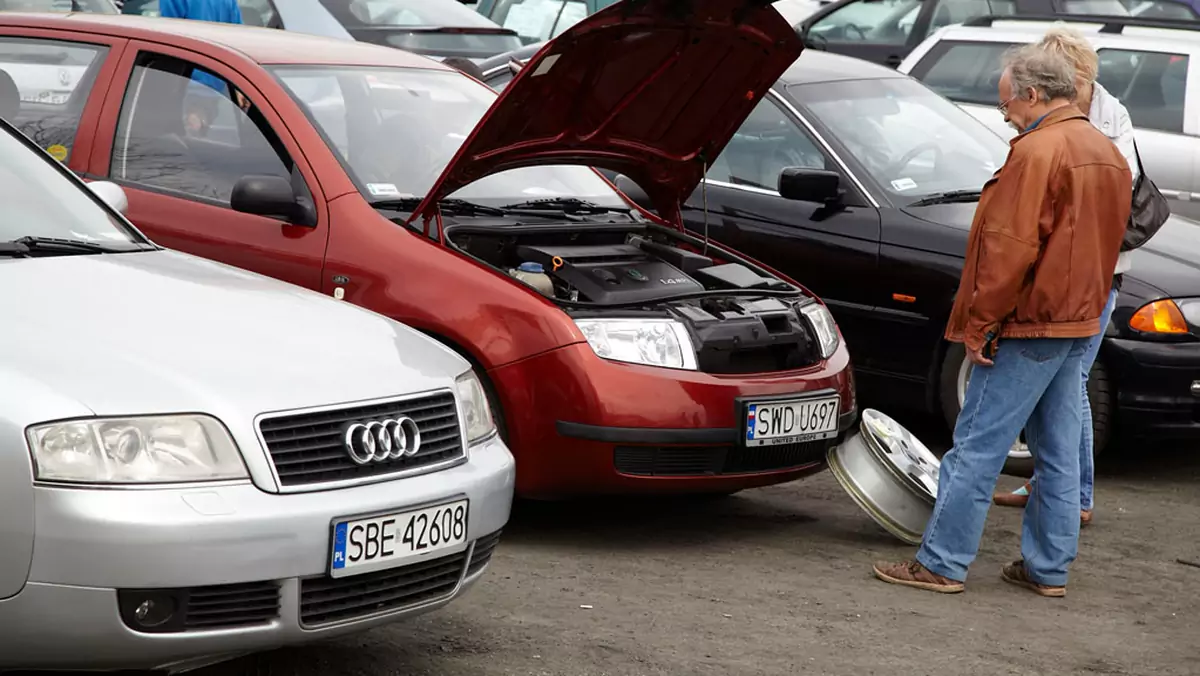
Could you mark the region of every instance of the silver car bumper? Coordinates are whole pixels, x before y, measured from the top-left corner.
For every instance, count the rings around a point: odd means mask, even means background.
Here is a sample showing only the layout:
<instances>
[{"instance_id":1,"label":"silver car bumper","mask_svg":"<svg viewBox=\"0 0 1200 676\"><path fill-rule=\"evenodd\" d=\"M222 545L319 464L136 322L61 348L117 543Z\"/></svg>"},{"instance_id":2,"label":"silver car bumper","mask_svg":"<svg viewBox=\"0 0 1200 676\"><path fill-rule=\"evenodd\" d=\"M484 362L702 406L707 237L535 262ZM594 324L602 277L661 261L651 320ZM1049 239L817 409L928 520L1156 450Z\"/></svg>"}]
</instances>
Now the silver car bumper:
<instances>
[{"instance_id":1,"label":"silver car bumper","mask_svg":"<svg viewBox=\"0 0 1200 676\"><path fill-rule=\"evenodd\" d=\"M248 483L187 489L112 490L37 487L35 551L27 582L20 593L0 601L0 668L95 669L179 669L245 653L356 632L444 606L479 579L510 512L515 475L512 454L495 438L471 448L468 462L441 472L341 490L283 495L266 493ZM440 552L430 560L382 572L333 580L327 576L332 521L341 518L406 510L464 498L469 499L467 544ZM190 627L176 633L145 633L129 628L118 606L118 590L198 590L191 597L196 617L258 620L241 626ZM333 620L304 621L314 599L352 609ZM267 589L278 589L278 610L274 610Z\"/></svg>"}]
</instances>

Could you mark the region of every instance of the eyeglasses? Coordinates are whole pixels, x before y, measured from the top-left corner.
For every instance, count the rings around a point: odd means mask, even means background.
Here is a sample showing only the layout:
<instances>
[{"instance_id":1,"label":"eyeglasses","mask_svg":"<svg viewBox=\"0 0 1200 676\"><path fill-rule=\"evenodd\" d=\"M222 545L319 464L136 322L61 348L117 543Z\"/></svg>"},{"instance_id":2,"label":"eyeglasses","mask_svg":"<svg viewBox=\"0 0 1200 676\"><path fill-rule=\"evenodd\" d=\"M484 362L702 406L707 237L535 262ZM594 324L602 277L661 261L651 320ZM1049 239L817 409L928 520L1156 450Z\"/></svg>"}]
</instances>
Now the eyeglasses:
<instances>
[{"instance_id":1,"label":"eyeglasses","mask_svg":"<svg viewBox=\"0 0 1200 676\"><path fill-rule=\"evenodd\" d=\"M1016 94L1005 101L997 105L998 110L1003 113L1007 113L1007 108L1010 103L1018 97Z\"/></svg>"}]
</instances>

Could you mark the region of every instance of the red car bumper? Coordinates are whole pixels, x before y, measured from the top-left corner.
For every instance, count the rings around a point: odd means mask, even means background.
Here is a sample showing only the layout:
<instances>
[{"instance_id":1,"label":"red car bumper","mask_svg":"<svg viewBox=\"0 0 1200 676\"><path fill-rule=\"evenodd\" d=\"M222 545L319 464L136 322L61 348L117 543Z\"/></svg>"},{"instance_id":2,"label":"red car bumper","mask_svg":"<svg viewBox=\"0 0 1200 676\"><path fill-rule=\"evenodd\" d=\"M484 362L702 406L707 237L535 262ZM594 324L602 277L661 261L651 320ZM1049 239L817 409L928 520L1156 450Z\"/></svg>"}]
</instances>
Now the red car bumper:
<instances>
[{"instance_id":1,"label":"red car bumper","mask_svg":"<svg viewBox=\"0 0 1200 676\"><path fill-rule=\"evenodd\" d=\"M718 375L613 362L599 358L585 342L560 348L488 372L503 406L508 441L517 461L517 493L522 496L548 498L582 494L728 492L790 481L825 469L826 453L854 423L858 414L849 356L843 343L829 360L804 370L765 374ZM743 402L748 399L821 392L836 392L841 398L837 439L770 447L745 448L742 443L746 423Z\"/></svg>"}]
</instances>

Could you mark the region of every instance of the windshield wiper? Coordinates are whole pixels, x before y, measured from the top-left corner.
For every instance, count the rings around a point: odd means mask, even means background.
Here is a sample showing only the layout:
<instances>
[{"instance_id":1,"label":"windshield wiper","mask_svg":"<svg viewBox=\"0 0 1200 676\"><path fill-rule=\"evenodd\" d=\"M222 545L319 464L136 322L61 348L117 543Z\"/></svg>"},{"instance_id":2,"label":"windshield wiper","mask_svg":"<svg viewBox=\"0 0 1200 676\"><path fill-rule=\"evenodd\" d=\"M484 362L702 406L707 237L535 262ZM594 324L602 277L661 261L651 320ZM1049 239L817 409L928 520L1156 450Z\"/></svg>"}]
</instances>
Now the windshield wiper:
<instances>
[{"instance_id":1,"label":"windshield wiper","mask_svg":"<svg viewBox=\"0 0 1200 676\"><path fill-rule=\"evenodd\" d=\"M966 203L978 201L981 195L981 190L957 190L933 194L920 199L910 204L909 206L926 206L939 204L960 203Z\"/></svg>"},{"instance_id":2,"label":"windshield wiper","mask_svg":"<svg viewBox=\"0 0 1200 676\"><path fill-rule=\"evenodd\" d=\"M570 197L551 197L506 205L502 208L509 210L549 210L558 211L569 214L599 214L608 213L614 210L588 201Z\"/></svg>"},{"instance_id":3,"label":"windshield wiper","mask_svg":"<svg viewBox=\"0 0 1200 676\"><path fill-rule=\"evenodd\" d=\"M119 247L81 240L29 236L25 236L6 242L0 242L0 253L11 256L19 257L28 255L32 252L38 251L60 253L104 253L125 252L145 249L144 245L136 244L131 248Z\"/></svg>"},{"instance_id":4,"label":"windshield wiper","mask_svg":"<svg viewBox=\"0 0 1200 676\"><path fill-rule=\"evenodd\" d=\"M439 201L438 205L443 213L459 215L478 215L501 216L508 214L505 209L482 205L456 198L449 198ZM371 201L370 205L377 209L384 209L406 211L411 211L415 209L423 202L423 198L412 197Z\"/></svg>"}]
</instances>

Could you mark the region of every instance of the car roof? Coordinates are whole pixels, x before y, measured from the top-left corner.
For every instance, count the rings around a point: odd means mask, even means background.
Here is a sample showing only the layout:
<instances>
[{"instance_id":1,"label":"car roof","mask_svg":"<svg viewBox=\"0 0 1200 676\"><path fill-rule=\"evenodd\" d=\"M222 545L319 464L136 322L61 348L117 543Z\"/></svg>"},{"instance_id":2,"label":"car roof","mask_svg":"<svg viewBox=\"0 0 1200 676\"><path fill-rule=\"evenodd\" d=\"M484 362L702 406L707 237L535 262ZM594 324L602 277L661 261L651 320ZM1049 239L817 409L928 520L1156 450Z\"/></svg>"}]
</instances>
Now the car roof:
<instances>
[{"instance_id":1,"label":"car roof","mask_svg":"<svg viewBox=\"0 0 1200 676\"><path fill-rule=\"evenodd\" d=\"M355 41L338 39L276 29L195 20L127 15L104 15L85 13L68 13L60 14L5 12L0 14L0 25L52 29L158 42L209 53L214 48L232 50L262 65L300 64L388 66L450 70L436 61L404 50Z\"/></svg>"},{"instance_id":2,"label":"car roof","mask_svg":"<svg viewBox=\"0 0 1200 676\"><path fill-rule=\"evenodd\" d=\"M991 26L969 26L958 24L944 27L931 37L937 40L966 40L983 42L1030 43L1041 39L1047 30L1059 24L1077 30L1095 43L1107 45L1137 45L1154 46L1158 52L1167 46L1183 51L1189 51L1200 45L1200 31L1185 28L1173 29L1132 25L1124 26L1122 32L1101 32L1103 23L1098 21L1024 21L996 19Z\"/></svg>"},{"instance_id":3,"label":"car roof","mask_svg":"<svg viewBox=\"0 0 1200 676\"><path fill-rule=\"evenodd\" d=\"M908 77L894 69L868 61L848 56L831 53L810 48L804 50L777 82L777 86L785 86L835 81Z\"/></svg>"}]
</instances>

